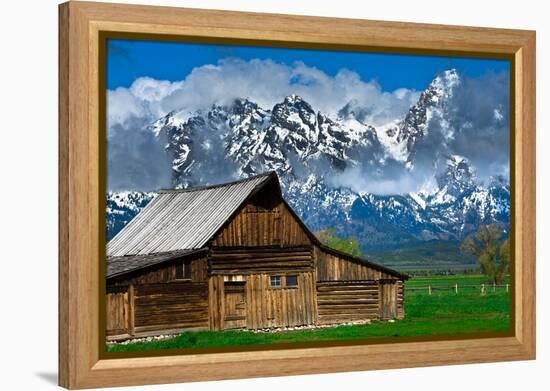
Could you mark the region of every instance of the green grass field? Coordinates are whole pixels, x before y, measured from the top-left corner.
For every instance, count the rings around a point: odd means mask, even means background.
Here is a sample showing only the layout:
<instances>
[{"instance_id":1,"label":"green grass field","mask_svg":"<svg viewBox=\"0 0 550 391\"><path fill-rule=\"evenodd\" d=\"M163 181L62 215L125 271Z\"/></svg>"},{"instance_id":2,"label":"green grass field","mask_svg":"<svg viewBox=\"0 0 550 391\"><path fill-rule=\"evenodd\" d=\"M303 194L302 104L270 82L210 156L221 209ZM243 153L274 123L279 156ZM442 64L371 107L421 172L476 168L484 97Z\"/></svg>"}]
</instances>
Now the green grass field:
<instances>
[{"instance_id":1,"label":"green grass field","mask_svg":"<svg viewBox=\"0 0 550 391\"><path fill-rule=\"evenodd\" d=\"M437 287L438 286L447 286L451 285L458 284L460 289L460 285L477 285L486 284L487 288L490 288L491 286L486 276L480 275L458 275L454 276L440 276L418 277L411 278L406 281L406 288L413 288L430 285ZM504 283L509 283L509 278L507 277Z\"/></svg>"},{"instance_id":2,"label":"green grass field","mask_svg":"<svg viewBox=\"0 0 550 391\"><path fill-rule=\"evenodd\" d=\"M405 295L405 319L394 322L373 322L367 325L353 325L311 330L292 331L276 333L254 333L250 331L213 331L185 332L175 338L147 343L134 343L126 345L109 345L107 350L112 352L177 348L213 347L296 342L329 341L333 340L412 336L424 336L492 332L508 332L510 325L510 294L500 287L494 292L490 289L483 296L478 289L460 289L461 284L476 284L487 283L483 276L444 276L442 277L414 278L407 281ZM442 286L455 284L459 283L459 293L449 290L434 290L431 296L425 290L407 290L407 288L423 286L430 284Z\"/></svg>"}]
</instances>

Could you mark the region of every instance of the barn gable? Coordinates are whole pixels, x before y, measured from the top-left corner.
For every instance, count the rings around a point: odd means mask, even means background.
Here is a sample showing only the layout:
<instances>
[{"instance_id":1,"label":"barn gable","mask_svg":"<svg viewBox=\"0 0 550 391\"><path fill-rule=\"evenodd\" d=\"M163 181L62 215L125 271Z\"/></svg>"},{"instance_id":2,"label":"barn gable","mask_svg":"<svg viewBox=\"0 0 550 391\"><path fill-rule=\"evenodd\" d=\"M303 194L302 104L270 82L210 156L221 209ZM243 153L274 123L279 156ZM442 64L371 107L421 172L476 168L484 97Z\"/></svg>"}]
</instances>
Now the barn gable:
<instances>
[{"instance_id":1,"label":"barn gable","mask_svg":"<svg viewBox=\"0 0 550 391\"><path fill-rule=\"evenodd\" d=\"M283 199L277 179L266 183L247 199L215 236L211 242L211 246L222 247L245 247L268 246L288 247L311 246L316 239L295 214Z\"/></svg>"}]
</instances>

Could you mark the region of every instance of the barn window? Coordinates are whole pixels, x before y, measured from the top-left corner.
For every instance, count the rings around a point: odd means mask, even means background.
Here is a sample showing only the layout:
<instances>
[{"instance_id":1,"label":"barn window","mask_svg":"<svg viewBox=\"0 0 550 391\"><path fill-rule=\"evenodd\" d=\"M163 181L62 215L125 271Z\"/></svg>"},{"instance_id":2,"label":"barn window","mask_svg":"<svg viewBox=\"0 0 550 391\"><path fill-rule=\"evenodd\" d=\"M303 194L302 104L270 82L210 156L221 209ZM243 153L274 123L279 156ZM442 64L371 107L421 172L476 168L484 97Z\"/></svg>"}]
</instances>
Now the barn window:
<instances>
[{"instance_id":1,"label":"barn window","mask_svg":"<svg viewBox=\"0 0 550 391\"><path fill-rule=\"evenodd\" d=\"M184 261L180 263L179 263L176 268L176 278L182 280L191 280L191 262L189 261Z\"/></svg>"},{"instance_id":2,"label":"barn window","mask_svg":"<svg viewBox=\"0 0 550 391\"><path fill-rule=\"evenodd\" d=\"M270 284L272 288L280 288L282 285L281 280L281 276L271 276L270 279Z\"/></svg>"},{"instance_id":3,"label":"barn window","mask_svg":"<svg viewBox=\"0 0 550 391\"><path fill-rule=\"evenodd\" d=\"M287 275L286 278L286 287L297 287L298 285L297 275Z\"/></svg>"}]
</instances>

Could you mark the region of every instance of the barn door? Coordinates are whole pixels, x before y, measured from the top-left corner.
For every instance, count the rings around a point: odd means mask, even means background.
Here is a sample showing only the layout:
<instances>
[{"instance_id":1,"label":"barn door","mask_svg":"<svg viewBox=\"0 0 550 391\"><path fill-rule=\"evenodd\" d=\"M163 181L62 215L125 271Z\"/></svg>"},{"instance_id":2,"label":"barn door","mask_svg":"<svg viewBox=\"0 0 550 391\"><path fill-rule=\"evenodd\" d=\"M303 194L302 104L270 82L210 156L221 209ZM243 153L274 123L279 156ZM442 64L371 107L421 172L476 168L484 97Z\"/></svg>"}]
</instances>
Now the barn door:
<instances>
[{"instance_id":1,"label":"barn door","mask_svg":"<svg viewBox=\"0 0 550 391\"><path fill-rule=\"evenodd\" d=\"M226 281L224 284L224 290L225 294L224 301L224 329L246 328L246 282L234 282Z\"/></svg>"},{"instance_id":2,"label":"barn door","mask_svg":"<svg viewBox=\"0 0 550 391\"><path fill-rule=\"evenodd\" d=\"M381 282L380 289L380 318L384 320L397 318L397 284L393 282Z\"/></svg>"}]
</instances>

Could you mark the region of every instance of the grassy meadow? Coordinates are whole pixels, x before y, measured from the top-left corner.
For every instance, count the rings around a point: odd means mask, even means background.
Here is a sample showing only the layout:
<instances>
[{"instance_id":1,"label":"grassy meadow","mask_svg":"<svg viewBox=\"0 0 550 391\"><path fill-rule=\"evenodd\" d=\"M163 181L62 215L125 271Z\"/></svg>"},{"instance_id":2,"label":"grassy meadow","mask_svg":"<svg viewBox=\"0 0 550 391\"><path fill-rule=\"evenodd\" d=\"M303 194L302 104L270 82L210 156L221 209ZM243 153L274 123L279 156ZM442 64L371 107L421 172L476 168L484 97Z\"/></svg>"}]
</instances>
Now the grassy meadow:
<instances>
[{"instance_id":1,"label":"grassy meadow","mask_svg":"<svg viewBox=\"0 0 550 391\"><path fill-rule=\"evenodd\" d=\"M410 278L405 284L405 319L393 322L376 321L365 325L343 325L338 327L290 331L274 333L256 333L244 330L218 331L187 331L174 338L150 342L132 343L125 345L108 345L108 351L114 352L176 348L192 348L251 345L259 344L316 342L321 341L391 337L453 335L460 334L494 332L506 332L510 330L510 293L500 286L494 293L492 285L487 284L485 294L481 295L479 285L488 282L484 276L469 275L465 276L443 276ZM441 289L458 283L458 293L451 289ZM461 289L461 285L477 285L477 288L466 288ZM432 295L428 294L428 285L432 286Z\"/></svg>"},{"instance_id":2,"label":"grassy meadow","mask_svg":"<svg viewBox=\"0 0 550 391\"><path fill-rule=\"evenodd\" d=\"M454 275L452 276L439 276L417 277L413 277L406 281L406 288L414 288L423 287L429 285L436 287L441 286L448 286L458 284L460 289L460 285L478 285L485 284L487 288L492 288L492 286L488 281L487 277L483 275ZM504 284L509 283L509 276L505 280Z\"/></svg>"}]
</instances>

